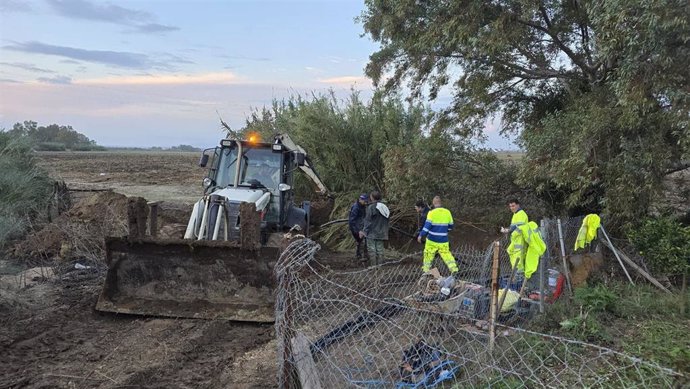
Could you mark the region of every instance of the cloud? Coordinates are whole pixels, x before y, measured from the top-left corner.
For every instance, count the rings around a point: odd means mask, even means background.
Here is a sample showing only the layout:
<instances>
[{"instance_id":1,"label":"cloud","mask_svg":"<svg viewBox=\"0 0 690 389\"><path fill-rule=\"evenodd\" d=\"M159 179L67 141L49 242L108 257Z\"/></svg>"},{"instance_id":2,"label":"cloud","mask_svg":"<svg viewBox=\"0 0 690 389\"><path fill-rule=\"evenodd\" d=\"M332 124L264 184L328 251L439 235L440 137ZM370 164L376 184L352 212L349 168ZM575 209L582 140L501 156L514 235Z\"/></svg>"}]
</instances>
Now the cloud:
<instances>
[{"instance_id":1,"label":"cloud","mask_svg":"<svg viewBox=\"0 0 690 389\"><path fill-rule=\"evenodd\" d=\"M151 19L152 15L147 12L129 9L112 4L100 5L94 4L84 0L47 0L47 2L59 15L70 18L79 19L104 21L113 23L130 25L139 22L145 22Z\"/></svg>"},{"instance_id":2,"label":"cloud","mask_svg":"<svg viewBox=\"0 0 690 389\"><path fill-rule=\"evenodd\" d=\"M271 59L267 57L250 57L246 56L230 55L219 55L219 57L229 59L245 60L254 61L270 61Z\"/></svg>"},{"instance_id":3,"label":"cloud","mask_svg":"<svg viewBox=\"0 0 690 389\"><path fill-rule=\"evenodd\" d=\"M35 54L53 55L72 59L118 67L133 69L165 69L169 70L174 69L173 63L189 63L189 61L175 56L169 55L163 60L157 60L147 55L138 53L97 50L90 50L78 48L52 45L34 41L13 44L2 47L5 49Z\"/></svg>"},{"instance_id":4,"label":"cloud","mask_svg":"<svg viewBox=\"0 0 690 389\"><path fill-rule=\"evenodd\" d=\"M10 79L0 78L0 83L15 83L20 84L23 82L16 80Z\"/></svg>"},{"instance_id":5,"label":"cloud","mask_svg":"<svg viewBox=\"0 0 690 389\"><path fill-rule=\"evenodd\" d=\"M233 73L227 72L221 73L211 73L188 75L150 75L128 76L117 76L92 79L84 79L75 81L74 84L87 85L176 85L199 84L228 84L241 82L243 80Z\"/></svg>"},{"instance_id":6,"label":"cloud","mask_svg":"<svg viewBox=\"0 0 690 389\"><path fill-rule=\"evenodd\" d=\"M162 33L180 30L180 28L175 26L171 26L154 23L147 23L149 24L138 25L133 32L144 33Z\"/></svg>"},{"instance_id":7,"label":"cloud","mask_svg":"<svg viewBox=\"0 0 690 389\"><path fill-rule=\"evenodd\" d=\"M143 33L162 33L180 30L179 27L166 25L155 23L155 17L151 13L139 10L131 9L111 4L97 4L84 0L47 0L48 4L60 15L68 18L104 22L134 27L130 32Z\"/></svg>"},{"instance_id":8,"label":"cloud","mask_svg":"<svg viewBox=\"0 0 690 389\"><path fill-rule=\"evenodd\" d=\"M6 0L0 0L0 12L31 12L32 8L26 1Z\"/></svg>"},{"instance_id":9,"label":"cloud","mask_svg":"<svg viewBox=\"0 0 690 389\"><path fill-rule=\"evenodd\" d=\"M45 78L47 77L42 77L37 79L37 81L44 83L55 84L59 84L66 85L71 84L72 80L70 77L66 76L54 76L56 77Z\"/></svg>"},{"instance_id":10,"label":"cloud","mask_svg":"<svg viewBox=\"0 0 690 389\"><path fill-rule=\"evenodd\" d=\"M337 77L334 77L316 80L320 83L327 84L344 85L361 84L366 85L370 85L372 81L368 78L363 76L341 76Z\"/></svg>"},{"instance_id":11,"label":"cloud","mask_svg":"<svg viewBox=\"0 0 690 389\"><path fill-rule=\"evenodd\" d=\"M5 62L0 62L0 65L17 68L28 71L38 73L46 73L50 74L55 73L54 71L37 67L35 65L27 63L15 62L11 63Z\"/></svg>"}]
</instances>

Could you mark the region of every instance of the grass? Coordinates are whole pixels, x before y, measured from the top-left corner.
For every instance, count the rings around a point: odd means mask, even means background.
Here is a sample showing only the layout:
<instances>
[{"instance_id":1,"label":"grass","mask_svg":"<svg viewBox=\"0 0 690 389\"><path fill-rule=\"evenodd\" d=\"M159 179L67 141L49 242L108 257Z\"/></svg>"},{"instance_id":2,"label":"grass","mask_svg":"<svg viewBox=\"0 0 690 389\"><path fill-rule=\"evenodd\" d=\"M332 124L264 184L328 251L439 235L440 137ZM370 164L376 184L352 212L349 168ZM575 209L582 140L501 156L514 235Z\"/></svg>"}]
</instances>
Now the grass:
<instances>
[{"instance_id":1,"label":"grass","mask_svg":"<svg viewBox=\"0 0 690 389\"><path fill-rule=\"evenodd\" d=\"M514 151L502 151L496 152L496 156L497 156L499 160L506 162L518 162L524 157L525 153L521 151L516 150Z\"/></svg>"},{"instance_id":2,"label":"grass","mask_svg":"<svg viewBox=\"0 0 690 389\"><path fill-rule=\"evenodd\" d=\"M690 295L667 294L645 284L631 285L623 282L604 285L586 286L577 290L573 299L562 298L530 325L532 330L594 343L636 356L676 370L685 374L690 374L690 325L690 318L688 306ZM686 305L685 313L681 313L681 303Z\"/></svg>"}]
</instances>

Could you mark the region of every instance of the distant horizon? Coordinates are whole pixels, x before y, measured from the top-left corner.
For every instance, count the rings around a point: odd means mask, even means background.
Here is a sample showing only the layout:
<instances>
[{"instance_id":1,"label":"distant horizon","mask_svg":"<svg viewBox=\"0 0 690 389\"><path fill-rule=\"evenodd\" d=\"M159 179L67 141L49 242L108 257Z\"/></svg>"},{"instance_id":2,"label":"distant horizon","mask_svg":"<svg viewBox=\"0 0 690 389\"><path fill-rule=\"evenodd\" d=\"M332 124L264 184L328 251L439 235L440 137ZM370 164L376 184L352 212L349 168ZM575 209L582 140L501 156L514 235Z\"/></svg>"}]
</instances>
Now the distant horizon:
<instances>
[{"instance_id":1,"label":"distant horizon","mask_svg":"<svg viewBox=\"0 0 690 389\"><path fill-rule=\"evenodd\" d=\"M330 89L340 98L345 98L353 90L360 91L363 98L371 98L374 87L363 71L371 55L379 46L362 34L363 26L354 20L364 9L364 1L339 0L162 2L151 0L123 0L113 4L89 0L45 0L23 1L6 0L0 4L0 127L11 128L14 123L26 120L67 125L104 145L120 145L124 147L189 144L198 147L216 143L220 135L219 115L234 128L241 128L253 109L269 106L274 99L283 99L295 94L327 93ZM495 124L486 126L487 148L515 148L514 142L499 135ZM425 101L436 110L447 107L453 98L445 89L435 101Z\"/></svg>"}]
</instances>

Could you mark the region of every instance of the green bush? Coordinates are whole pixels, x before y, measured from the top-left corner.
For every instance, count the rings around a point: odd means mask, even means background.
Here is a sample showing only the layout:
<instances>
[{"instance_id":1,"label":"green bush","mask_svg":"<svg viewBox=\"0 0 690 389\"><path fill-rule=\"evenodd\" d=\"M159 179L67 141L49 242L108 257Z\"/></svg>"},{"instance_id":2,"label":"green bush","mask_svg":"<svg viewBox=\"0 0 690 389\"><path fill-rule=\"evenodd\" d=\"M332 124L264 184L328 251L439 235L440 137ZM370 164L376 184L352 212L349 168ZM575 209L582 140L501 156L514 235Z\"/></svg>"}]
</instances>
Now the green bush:
<instances>
[{"instance_id":1,"label":"green bush","mask_svg":"<svg viewBox=\"0 0 690 389\"><path fill-rule=\"evenodd\" d=\"M0 247L4 245L8 239L16 238L26 231L32 219L45 210L52 188L52 183L45 172L37 168L31 152L31 147L27 139L15 138L4 132L0 132L0 190Z\"/></svg>"},{"instance_id":2,"label":"green bush","mask_svg":"<svg viewBox=\"0 0 690 389\"><path fill-rule=\"evenodd\" d=\"M575 289L575 301L588 311L601 312L614 312L616 308L616 304L618 300L618 296L604 285L598 285L594 287L583 287Z\"/></svg>"},{"instance_id":3,"label":"green bush","mask_svg":"<svg viewBox=\"0 0 690 389\"><path fill-rule=\"evenodd\" d=\"M649 218L638 227L628 233L629 237L646 261L654 273L672 276L684 275L690 272L690 231L690 227L685 227L680 223L668 217Z\"/></svg>"}]
</instances>

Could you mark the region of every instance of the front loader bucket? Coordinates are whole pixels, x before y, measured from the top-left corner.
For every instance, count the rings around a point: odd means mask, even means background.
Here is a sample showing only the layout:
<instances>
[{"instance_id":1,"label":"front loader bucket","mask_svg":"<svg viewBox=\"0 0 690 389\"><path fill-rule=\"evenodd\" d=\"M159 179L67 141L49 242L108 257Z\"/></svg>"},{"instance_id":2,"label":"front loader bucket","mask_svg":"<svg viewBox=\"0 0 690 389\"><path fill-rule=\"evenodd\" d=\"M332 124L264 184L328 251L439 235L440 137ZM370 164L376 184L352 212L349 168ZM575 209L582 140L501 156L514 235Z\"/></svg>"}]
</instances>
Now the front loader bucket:
<instances>
[{"instance_id":1,"label":"front loader bucket","mask_svg":"<svg viewBox=\"0 0 690 389\"><path fill-rule=\"evenodd\" d=\"M99 311L162 316L213 319L218 318L241 321L258 322L274 322L274 293L275 285L273 268L278 258L278 249L266 247L256 251L240 249L236 243L219 241L167 240L144 239L132 241L121 238L107 238L106 243L106 257L108 268L105 284L96 306Z\"/></svg>"}]
</instances>

